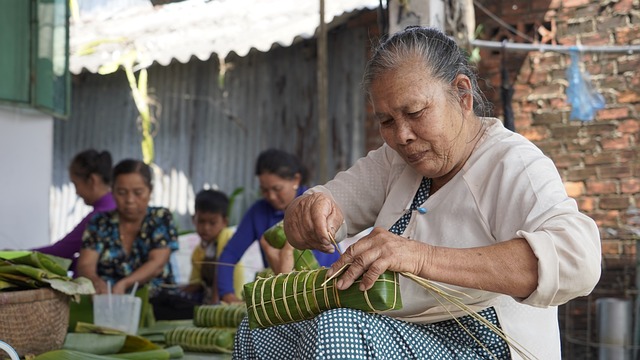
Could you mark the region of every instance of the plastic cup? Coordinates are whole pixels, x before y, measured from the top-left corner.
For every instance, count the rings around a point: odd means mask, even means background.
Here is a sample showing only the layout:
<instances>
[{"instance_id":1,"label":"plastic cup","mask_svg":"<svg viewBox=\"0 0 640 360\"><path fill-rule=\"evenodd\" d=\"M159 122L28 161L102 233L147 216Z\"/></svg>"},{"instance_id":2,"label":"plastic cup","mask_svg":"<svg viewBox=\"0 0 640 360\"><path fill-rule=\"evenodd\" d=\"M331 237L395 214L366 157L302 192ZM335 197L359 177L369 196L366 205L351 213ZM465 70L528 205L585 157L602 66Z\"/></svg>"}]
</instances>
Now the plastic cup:
<instances>
[{"instance_id":1,"label":"plastic cup","mask_svg":"<svg viewBox=\"0 0 640 360\"><path fill-rule=\"evenodd\" d=\"M136 334L139 325L141 306L141 299L130 295L123 295L106 294L102 295L93 295L93 306L94 324L100 326L106 327L123 331L129 334Z\"/></svg>"}]
</instances>

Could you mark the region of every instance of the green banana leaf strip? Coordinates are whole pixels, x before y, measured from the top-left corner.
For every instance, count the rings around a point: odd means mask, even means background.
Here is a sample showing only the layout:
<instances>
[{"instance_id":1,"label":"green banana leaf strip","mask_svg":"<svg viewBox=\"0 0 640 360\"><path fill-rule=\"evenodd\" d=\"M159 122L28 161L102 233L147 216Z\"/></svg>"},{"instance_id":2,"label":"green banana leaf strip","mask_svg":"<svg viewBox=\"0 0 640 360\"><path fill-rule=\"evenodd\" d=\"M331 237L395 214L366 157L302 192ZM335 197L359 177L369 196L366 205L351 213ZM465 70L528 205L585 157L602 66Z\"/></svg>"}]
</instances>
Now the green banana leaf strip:
<instances>
[{"instance_id":1,"label":"green banana leaf strip","mask_svg":"<svg viewBox=\"0 0 640 360\"><path fill-rule=\"evenodd\" d=\"M0 280L0 291L8 289L17 288L17 286L12 283L8 282L4 280Z\"/></svg>"},{"instance_id":2,"label":"green banana leaf strip","mask_svg":"<svg viewBox=\"0 0 640 360\"><path fill-rule=\"evenodd\" d=\"M35 280L50 279L63 279L70 280L70 278L66 276L62 276L43 269L34 267L30 265L14 264L12 265L6 265L0 266L0 273L9 274L16 274L28 276Z\"/></svg>"},{"instance_id":3,"label":"green banana leaf strip","mask_svg":"<svg viewBox=\"0 0 640 360\"><path fill-rule=\"evenodd\" d=\"M124 354L100 355L71 350L55 350L38 355L32 360L112 360L117 359L140 360L152 359L153 360L160 360L179 359L184 356L184 352L182 348L178 346L174 346L166 349L159 349L134 353Z\"/></svg>"},{"instance_id":4,"label":"green banana leaf strip","mask_svg":"<svg viewBox=\"0 0 640 360\"><path fill-rule=\"evenodd\" d=\"M92 299L90 295L80 295L77 300L69 303L69 311L70 315L69 319L68 332L74 332L76 328L76 324L79 322L89 323L93 323L93 310Z\"/></svg>"},{"instance_id":5,"label":"green banana leaf strip","mask_svg":"<svg viewBox=\"0 0 640 360\"><path fill-rule=\"evenodd\" d=\"M0 280L14 284L18 288L27 288L31 289L44 287L45 283L31 278L31 277L26 276L7 273L2 273L0 270Z\"/></svg>"},{"instance_id":6,"label":"green banana leaf strip","mask_svg":"<svg viewBox=\"0 0 640 360\"><path fill-rule=\"evenodd\" d=\"M75 330L76 333L92 333L99 334L122 335L126 335L126 340L119 352L122 353L136 352L160 349L160 346L143 337L135 335L127 334L119 330L109 328L82 322L77 322Z\"/></svg>"},{"instance_id":7,"label":"green banana leaf strip","mask_svg":"<svg viewBox=\"0 0 640 360\"><path fill-rule=\"evenodd\" d=\"M115 354L119 352L125 343L126 335L110 335L91 333L67 333L62 349L71 350L100 355Z\"/></svg>"},{"instance_id":8,"label":"green banana leaf strip","mask_svg":"<svg viewBox=\"0 0 640 360\"><path fill-rule=\"evenodd\" d=\"M184 351L182 347L176 345L162 349L159 349L132 353L111 355L113 358L135 360L154 359L179 359L184 357Z\"/></svg>"},{"instance_id":9,"label":"green banana leaf strip","mask_svg":"<svg viewBox=\"0 0 640 360\"><path fill-rule=\"evenodd\" d=\"M150 285L146 284L137 290L135 296L141 298L141 316L139 324L139 327L148 327L154 325L156 321L154 315L153 308L149 301L149 286Z\"/></svg>"},{"instance_id":10,"label":"green banana leaf strip","mask_svg":"<svg viewBox=\"0 0 640 360\"><path fill-rule=\"evenodd\" d=\"M45 254L35 251L0 251L0 258L10 260L12 263L17 264L28 265L45 270L61 276L66 276L70 265L71 265L71 260L51 255Z\"/></svg>"},{"instance_id":11,"label":"green banana leaf strip","mask_svg":"<svg viewBox=\"0 0 640 360\"><path fill-rule=\"evenodd\" d=\"M33 251L23 250L8 250L4 251L0 251L0 258L2 259L11 260L15 258L23 257L28 255Z\"/></svg>"},{"instance_id":12,"label":"green banana leaf strip","mask_svg":"<svg viewBox=\"0 0 640 360\"><path fill-rule=\"evenodd\" d=\"M126 333L122 331L105 327L100 326L90 323L83 322L79 321L76 325L75 330L76 333L91 333L111 335L126 335Z\"/></svg>"}]
</instances>

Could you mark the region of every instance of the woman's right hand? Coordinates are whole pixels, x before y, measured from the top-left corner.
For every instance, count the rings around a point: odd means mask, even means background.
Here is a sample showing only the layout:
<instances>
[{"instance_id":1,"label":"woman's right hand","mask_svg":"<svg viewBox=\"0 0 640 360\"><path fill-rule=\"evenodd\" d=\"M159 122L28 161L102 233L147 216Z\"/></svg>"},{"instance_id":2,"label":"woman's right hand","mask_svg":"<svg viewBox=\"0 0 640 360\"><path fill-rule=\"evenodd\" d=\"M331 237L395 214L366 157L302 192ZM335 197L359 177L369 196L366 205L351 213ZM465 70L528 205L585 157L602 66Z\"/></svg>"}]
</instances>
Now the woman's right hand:
<instances>
[{"instance_id":1,"label":"woman's right hand","mask_svg":"<svg viewBox=\"0 0 640 360\"><path fill-rule=\"evenodd\" d=\"M328 253L333 253L335 250L332 239L342 224L344 219L342 212L337 205L329 195L322 193L312 193L314 194L303 195L295 199L286 209L284 223L284 228L288 242L298 249L316 249Z\"/></svg>"}]
</instances>

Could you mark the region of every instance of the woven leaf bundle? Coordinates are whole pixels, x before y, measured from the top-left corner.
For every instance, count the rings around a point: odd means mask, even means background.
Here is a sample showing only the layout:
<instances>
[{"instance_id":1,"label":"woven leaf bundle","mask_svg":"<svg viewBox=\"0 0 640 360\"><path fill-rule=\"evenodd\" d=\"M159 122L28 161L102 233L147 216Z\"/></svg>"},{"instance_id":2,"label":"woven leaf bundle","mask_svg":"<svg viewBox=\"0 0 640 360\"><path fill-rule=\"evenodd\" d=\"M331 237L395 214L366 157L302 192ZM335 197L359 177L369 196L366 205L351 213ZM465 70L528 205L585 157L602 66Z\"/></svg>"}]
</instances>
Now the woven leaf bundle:
<instances>
[{"instance_id":1,"label":"woven leaf bundle","mask_svg":"<svg viewBox=\"0 0 640 360\"><path fill-rule=\"evenodd\" d=\"M383 312L402 308L398 273L387 271L380 276L371 289L364 291L359 291L360 278L346 290L338 290L336 286L337 278L332 279L324 284L328 268L315 269L317 270L296 271L258 280L244 285L244 297L247 303L247 311L250 329L261 328L311 319L323 311L336 308L350 308L362 310L368 312Z\"/></svg>"},{"instance_id":2,"label":"woven leaf bundle","mask_svg":"<svg viewBox=\"0 0 640 360\"><path fill-rule=\"evenodd\" d=\"M240 324L242 320L247 313L246 307L244 303L239 303L237 304L227 304L209 305L195 306L194 311L193 322L196 327L224 327L237 328Z\"/></svg>"},{"instance_id":3,"label":"woven leaf bundle","mask_svg":"<svg viewBox=\"0 0 640 360\"><path fill-rule=\"evenodd\" d=\"M230 353L232 352L236 329L226 328L185 327L177 327L165 333L165 343L169 346L179 345L184 349L188 351L222 353Z\"/></svg>"}]
</instances>

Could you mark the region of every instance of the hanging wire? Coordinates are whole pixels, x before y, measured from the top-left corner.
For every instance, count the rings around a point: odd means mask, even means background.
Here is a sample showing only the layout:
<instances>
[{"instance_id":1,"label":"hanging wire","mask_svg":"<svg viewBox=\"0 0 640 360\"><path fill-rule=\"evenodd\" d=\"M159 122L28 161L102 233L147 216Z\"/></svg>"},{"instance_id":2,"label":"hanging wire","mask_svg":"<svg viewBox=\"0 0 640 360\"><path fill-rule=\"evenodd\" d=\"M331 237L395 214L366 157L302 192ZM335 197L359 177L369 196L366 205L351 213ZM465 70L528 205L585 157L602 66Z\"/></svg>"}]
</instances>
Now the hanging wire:
<instances>
[{"instance_id":1,"label":"hanging wire","mask_svg":"<svg viewBox=\"0 0 640 360\"><path fill-rule=\"evenodd\" d=\"M500 25L504 27L513 33L532 43L536 41L529 36L521 32L494 14L482 5L478 0L473 0L473 4L481 10Z\"/></svg>"},{"instance_id":2,"label":"hanging wire","mask_svg":"<svg viewBox=\"0 0 640 360\"><path fill-rule=\"evenodd\" d=\"M564 53L569 53L573 51L586 52L617 53L624 53L631 54L640 52L640 45L610 45L598 46L576 45L558 45L540 44L518 43L508 42L505 44L497 41L477 40L472 40L472 45L475 46L485 48L499 49L503 48L513 51L521 51L525 52L532 51L552 51Z\"/></svg>"},{"instance_id":3,"label":"hanging wire","mask_svg":"<svg viewBox=\"0 0 640 360\"><path fill-rule=\"evenodd\" d=\"M501 26L531 43L517 43L509 42L505 43L497 41L480 40L476 39L471 41L472 45L477 47L515 51L538 51L542 52L547 51L552 51L564 53L570 53L571 51L588 52L613 53L626 53L630 55L634 53L640 52L640 45L606 45L596 46L574 45L561 45L535 44L535 40L529 36L521 32L494 14L486 8L477 0L473 0L473 4Z\"/></svg>"}]
</instances>

